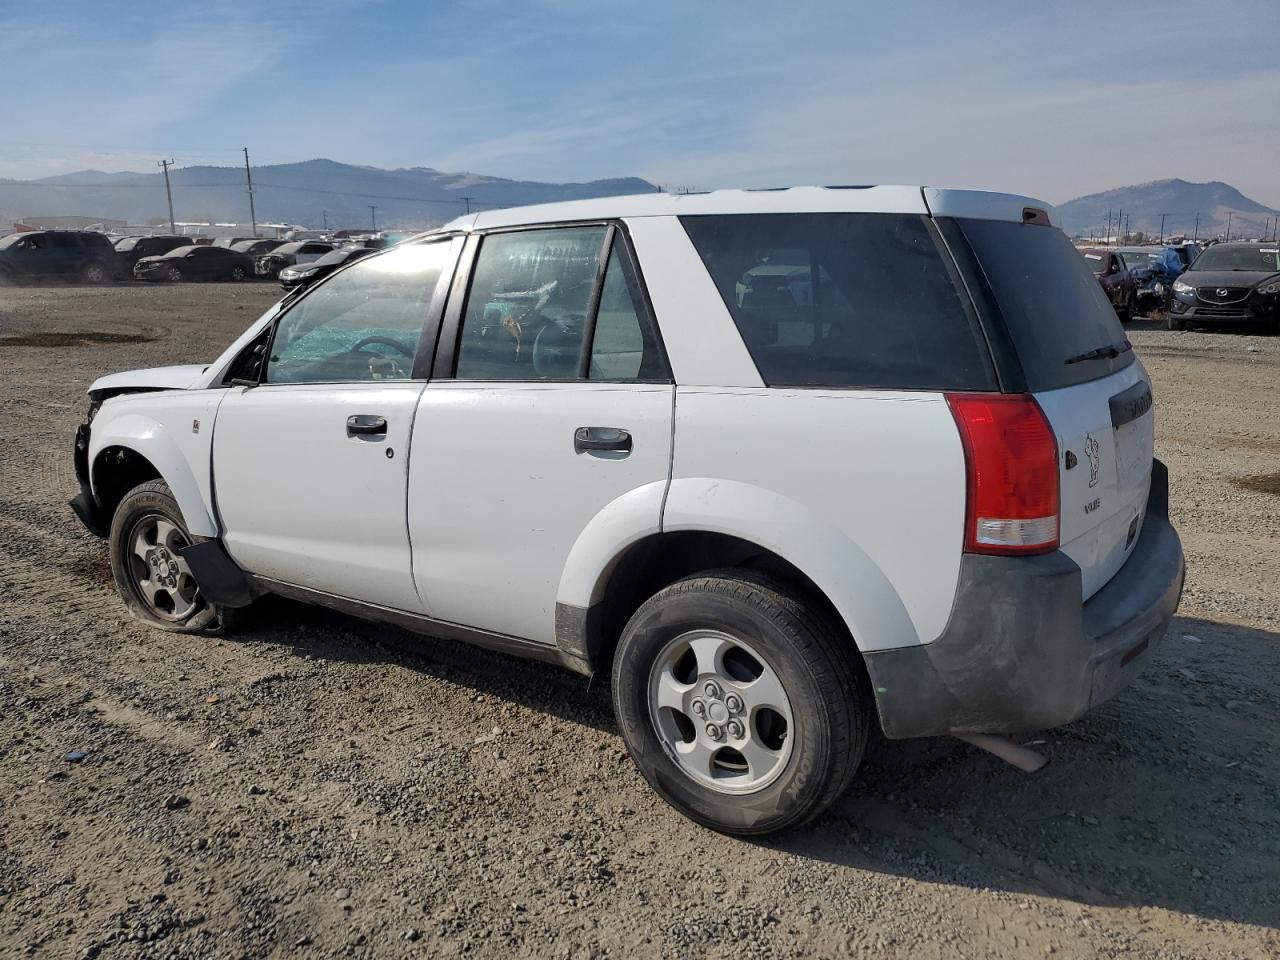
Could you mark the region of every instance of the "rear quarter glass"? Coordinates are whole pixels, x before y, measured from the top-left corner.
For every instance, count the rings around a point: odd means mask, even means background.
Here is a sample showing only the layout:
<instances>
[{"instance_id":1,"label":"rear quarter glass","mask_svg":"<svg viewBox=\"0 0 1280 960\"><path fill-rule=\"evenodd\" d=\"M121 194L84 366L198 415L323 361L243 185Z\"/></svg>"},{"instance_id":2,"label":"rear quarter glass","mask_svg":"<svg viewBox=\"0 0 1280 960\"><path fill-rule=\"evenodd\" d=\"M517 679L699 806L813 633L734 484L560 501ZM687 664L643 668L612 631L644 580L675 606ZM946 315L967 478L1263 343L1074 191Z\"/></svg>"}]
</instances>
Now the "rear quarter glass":
<instances>
[{"instance_id":1,"label":"rear quarter glass","mask_svg":"<svg viewBox=\"0 0 1280 960\"><path fill-rule=\"evenodd\" d=\"M988 350L954 266L927 216L865 213L826 214L742 214L680 217L681 222L716 286L764 382L770 386L846 387L914 390L997 390L997 385Z\"/></svg>"},{"instance_id":2,"label":"rear quarter glass","mask_svg":"<svg viewBox=\"0 0 1280 960\"><path fill-rule=\"evenodd\" d=\"M1095 349L1125 342L1125 331L1091 267L1059 228L992 220L962 219L956 221L990 292L1025 377L1026 389L1032 392L1051 390L1105 377L1134 363L1134 351L1069 364L1065 361Z\"/></svg>"}]
</instances>

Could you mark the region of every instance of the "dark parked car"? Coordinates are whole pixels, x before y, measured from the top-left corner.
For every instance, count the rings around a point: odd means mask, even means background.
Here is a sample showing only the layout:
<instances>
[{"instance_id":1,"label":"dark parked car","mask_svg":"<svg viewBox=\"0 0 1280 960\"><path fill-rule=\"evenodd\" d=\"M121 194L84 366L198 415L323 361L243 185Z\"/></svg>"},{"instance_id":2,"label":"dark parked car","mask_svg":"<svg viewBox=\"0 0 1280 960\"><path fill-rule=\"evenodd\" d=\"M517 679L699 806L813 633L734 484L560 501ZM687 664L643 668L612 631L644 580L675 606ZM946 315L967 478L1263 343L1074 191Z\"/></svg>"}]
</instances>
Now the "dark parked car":
<instances>
[{"instance_id":1,"label":"dark parked car","mask_svg":"<svg viewBox=\"0 0 1280 960\"><path fill-rule=\"evenodd\" d=\"M167 235L163 236L126 237L115 240L114 247L120 275L126 277L133 276L133 268L137 261L145 257L154 256L161 256L179 247L190 245L192 241L187 237Z\"/></svg>"},{"instance_id":2,"label":"dark parked car","mask_svg":"<svg viewBox=\"0 0 1280 960\"><path fill-rule=\"evenodd\" d=\"M193 245L174 249L165 255L142 258L134 266L134 276L141 280L174 282L185 280L242 280L252 275L253 262L250 257L223 247Z\"/></svg>"},{"instance_id":3,"label":"dark parked car","mask_svg":"<svg viewBox=\"0 0 1280 960\"><path fill-rule=\"evenodd\" d=\"M373 248L356 246L335 250L322 256L313 262L286 267L281 270L278 277L281 287L287 291L304 288L325 277L340 267L361 257L377 252Z\"/></svg>"},{"instance_id":4,"label":"dark parked car","mask_svg":"<svg viewBox=\"0 0 1280 960\"><path fill-rule=\"evenodd\" d=\"M1189 322L1259 322L1267 324L1273 333L1280 333L1280 246L1274 242L1264 243L1229 242L1210 245L1196 259L1192 265L1173 285L1173 296L1168 317L1168 327L1172 330L1183 330Z\"/></svg>"},{"instance_id":5,"label":"dark parked car","mask_svg":"<svg viewBox=\"0 0 1280 960\"><path fill-rule=\"evenodd\" d=\"M285 243L269 253L256 258L255 270L258 275L277 278L283 268L297 264L309 263L336 249L332 243L308 240Z\"/></svg>"},{"instance_id":6,"label":"dark parked car","mask_svg":"<svg viewBox=\"0 0 1280 960\"><path fill-rule=\"evenodd\" d=\"M1135 315L1137 303L1137 284L1122 255L1109 248L1082 248L1080 252L1088 263L1122 322L1128 322Z\"/></svg>"},{"instance_id":7,"label":"dark parked car","mask_svg":"<svg viewBox=\"0 0 1280 960\"><path fill-rule=\"evenodd\" d=\"M89 283L100 283L113 279L117 274L115 252L106 236L101 233L51 230L20 233L0 238L0 282L22 279L77 278Z\"/></svg>"},{"instance_id":8,"label":"dark parked car","mask_svg":"<svg viewBox=\"0 0 1280 960\"><path fill-rule=\"evenodd\" d=\"M254 237L217 237L212 240L210 245L217 247L230 248L239 243L259 239Z\"/></svg>"},{"instance_id":9,"label":"dark parked car","mask_svg":"<svg viewBox=\"0 0 1280 960\"><path fill-rule=\"evenodd\" d=\"M1118 249L1135 281L1137 288L1137 305L1141 310L1166 309L1172 294L1172 284L1186 267L1175 248L1154 245L1141 247L1123 247Z\"/></svg>"},{"instance_id":10,"label":"dark parked car","mask_svg":"<svg viewBox=\"0 0 1280 960\"><path fill-rule=\"evenodd\" d=\"M245 254L253 258L269 253L285 243L287 241L276 239L258 239L256 240L245 240L234 244L230 247L233 251Z\"/></svg>"}]
</instances>

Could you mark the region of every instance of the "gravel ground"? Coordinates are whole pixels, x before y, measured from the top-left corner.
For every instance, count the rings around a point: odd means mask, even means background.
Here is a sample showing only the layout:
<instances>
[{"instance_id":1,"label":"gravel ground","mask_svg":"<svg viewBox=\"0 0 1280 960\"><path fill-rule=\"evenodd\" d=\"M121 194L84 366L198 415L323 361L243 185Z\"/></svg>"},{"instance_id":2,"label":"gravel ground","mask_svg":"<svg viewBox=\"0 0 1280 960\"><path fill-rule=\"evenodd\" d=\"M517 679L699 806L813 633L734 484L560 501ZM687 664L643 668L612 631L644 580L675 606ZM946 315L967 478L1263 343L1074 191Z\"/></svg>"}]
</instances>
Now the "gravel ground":
<instances>
[{"instance_id":1,"label":"gravel ground","mask_svg":"<svg viewBox=\"0 0 1280 960\"><path fill-rule=\"evenodd\" d=\"M155 632L127 619L110 583L105 547L81 528L64 504L75 491L69 445L91 380L113 370L212 359L276 294L266 285L0 288L0 865L0 955L67 957L447 956L630 957L1274 957L1280 954L1280 721L1274 687L1280 668L1280 403L1280 338L1135 328L1132 337L1157 386L1158 453L1171 467L1173 509L1190 561L1184 605L1150 670L1115 701L1071 726L1035 737L1053 762L1031 778L956 740L876 744L849 793L812 826L764 843L726 839L687 823L649 792L627 759L613 724L606 687L551 668L402 633L283 601L265 601L242 631L212 640Z\"/></svg>"}]
</instances>

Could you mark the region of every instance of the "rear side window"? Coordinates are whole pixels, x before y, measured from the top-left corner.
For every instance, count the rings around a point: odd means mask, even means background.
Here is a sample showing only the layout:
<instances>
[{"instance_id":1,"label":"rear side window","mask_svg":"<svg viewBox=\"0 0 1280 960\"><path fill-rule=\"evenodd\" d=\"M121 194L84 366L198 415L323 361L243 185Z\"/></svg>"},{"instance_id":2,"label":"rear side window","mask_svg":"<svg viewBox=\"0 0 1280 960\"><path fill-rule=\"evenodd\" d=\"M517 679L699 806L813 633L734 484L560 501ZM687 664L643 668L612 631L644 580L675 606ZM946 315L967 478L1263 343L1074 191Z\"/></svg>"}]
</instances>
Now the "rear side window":
<instances>
[{"instance_id":1,"label":"rear side window","mask_svg":"<svg viewBox=\"0 0 1280 960\"><path fill-rule=\"evenodd\" d=\"M966 219L957 221L993 294L1031 391L1049 390L1100 378L1128 366L1134 359L1118 317L1090 268L1060 229L1005 221ZM1120 351L1116 356L1102 355L1083 360L1086 354L1110 347Z\"/></svg>"},{"instance_id":2,"label":"rear side window","mask_svg":"<svg viewBox=\"0 0 1280 960\"><path fill-rule=\"evenodd\" d=\"M768 214L681 217L683 224L722 297L763 380L770 386L797 386L943 390L996 390L994 371L976 323L959 290L956 275L931 224L923 216L886 214Z\"/></svg>"}]
</instances>

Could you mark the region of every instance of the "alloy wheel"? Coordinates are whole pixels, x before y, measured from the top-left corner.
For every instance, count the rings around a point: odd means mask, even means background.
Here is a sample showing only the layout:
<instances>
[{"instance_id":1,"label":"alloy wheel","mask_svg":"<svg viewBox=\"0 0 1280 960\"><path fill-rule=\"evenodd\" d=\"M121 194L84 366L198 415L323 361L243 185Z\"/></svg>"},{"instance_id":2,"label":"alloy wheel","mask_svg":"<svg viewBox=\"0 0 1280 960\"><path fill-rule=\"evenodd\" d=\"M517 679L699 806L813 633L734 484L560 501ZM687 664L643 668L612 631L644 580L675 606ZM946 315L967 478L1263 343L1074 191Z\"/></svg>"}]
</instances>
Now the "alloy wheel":
<instances>
[{"instance_id":1,"label":"alloy wheel","mask_svg":"<svg viewBox=\"0 0 1280 960\"><path fill-rule=\"evenodd\" d=\"M198 588L187 563L180 553L182 548L190 545L190 539L173 522L159 514L146 514L134 524L125 541L128 546L127 568L134 590L153 615L165 620L179 622L189 617L201 604Z\"/></svg>"},{"instance_id":2,"label":"alloy wheel","mask_svg":"<svg viewBox=\"0 0 1280 960\"><path fill-rule=\"evenodd\" d=\"M649 701L651 718L665 753L685 774L701 784L722 793L745 794L764 789L782 773L791 754L793 721L790 699L777 673L747 640L716 631L699 629L674 638L657 657L650 674Z\"/></svg>"}]
</instances>

